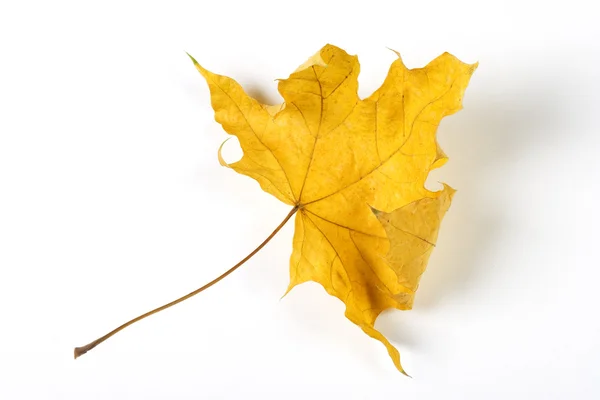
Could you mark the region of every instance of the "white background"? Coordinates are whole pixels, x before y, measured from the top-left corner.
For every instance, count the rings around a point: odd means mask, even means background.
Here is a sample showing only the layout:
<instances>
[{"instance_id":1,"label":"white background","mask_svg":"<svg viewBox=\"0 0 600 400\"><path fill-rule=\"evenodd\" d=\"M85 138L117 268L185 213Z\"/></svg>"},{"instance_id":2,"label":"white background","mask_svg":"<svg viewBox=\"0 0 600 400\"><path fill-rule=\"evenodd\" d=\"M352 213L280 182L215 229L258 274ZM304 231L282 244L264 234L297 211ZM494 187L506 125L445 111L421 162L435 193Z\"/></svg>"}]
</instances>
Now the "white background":
<instances>
[{"instance_id":1,"label":"white background","mask_svg":"<svg viewBox=\"0 0 600 400\"><path fill-rule=\"evenodd\" d=\"M0 399L377 399L600 399L600 351L598 229L600 126L598 122L600 84L597 17L590 2L514 1L299 1L82 2L2 1L0 12ZM286 287L293 226L289 224L268 246L232 276L192 300L131 327L74 362L71 349L92 340L133 316L187 293L225 271L259 244L285 216L289 208L263 192L254 181L217 165L216 148L227 136L213 119L207 87L186 56L186 50L210 70L234 77L251 93L269 102L279 101L274 79L286 76L326 43L336 44L361 58L360 95L367 96L381 83L395 55L385 47L400 51L408 67L420 67L446 50L467 62L481 62L466 93L463 111L444 120L437 134L451 161L431 178L432 186L443 180L459 190L443 224L439 241L411 312L390 311L381 316L376 326L398 346L411 379L398 374L383 347L343 317L343 305L315 284L304 284L279 301ZM236 158L235 146L228 146L228 158Z\"/></svg>"}]
</instances>

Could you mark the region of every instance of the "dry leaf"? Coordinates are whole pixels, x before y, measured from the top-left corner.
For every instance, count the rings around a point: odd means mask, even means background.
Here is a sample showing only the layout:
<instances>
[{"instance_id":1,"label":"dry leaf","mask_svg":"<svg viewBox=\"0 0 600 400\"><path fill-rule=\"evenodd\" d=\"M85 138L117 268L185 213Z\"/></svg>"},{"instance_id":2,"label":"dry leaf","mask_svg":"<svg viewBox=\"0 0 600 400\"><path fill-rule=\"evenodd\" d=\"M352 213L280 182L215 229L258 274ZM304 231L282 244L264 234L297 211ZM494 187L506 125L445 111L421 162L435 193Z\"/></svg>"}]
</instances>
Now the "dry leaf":
<instances>
[{"instance_id":1,"label":"dry leaf","mask_svg":"<svg viewBox=\"0 0 600 400\"><path fill-rule=\"evenodd\" d=\"M446 52L423 68L407 69L400 58L394 61L382 86L369 97L361 100L357 95L359 67L358 59L335 46L327 45L286 79L278 81L278 89L285 103L274 106L265 105L248 96L237 82L230 78L209 72L192 59L209 86L216 119L226 131L238 138L244 154L240 161L228 165L219 154L220 163L258 181L262 189L297 210L290 268L291 281L288 290L303 282L316 281L330 294L340 299L346 306L346 316L366 333L384 344L397 368L404 373L398 352L374 326L377 316L387 308L410 309L420 276L424 270L438 232L440 221L451 200L453 190L448 187L438 192L429 191L424 187L429 171L444 164L447 158L436 142L435 133L440 119L461 109L463 93L476 66L463 63Z\"/></svg>"},{"instance_id":2,"label":"dry leaf","mask_svg":"<svg viewBox=\"0 0 600 400\"><path fill-rule=\"evenodd\" d=\"M443 191L435 198L428 197L414 201L390 213L387 213L373 209L374 213L382 224L390 243L390 250L385 258L388 264L394 271L398 277L398 282L410 291L400 293L395 296L397 301L406 305L406 310L411 308L421 275L425 270L429 257L436 242L441 221L449 207L455 191L445 184Z\"/></svg>"}]
</instances>

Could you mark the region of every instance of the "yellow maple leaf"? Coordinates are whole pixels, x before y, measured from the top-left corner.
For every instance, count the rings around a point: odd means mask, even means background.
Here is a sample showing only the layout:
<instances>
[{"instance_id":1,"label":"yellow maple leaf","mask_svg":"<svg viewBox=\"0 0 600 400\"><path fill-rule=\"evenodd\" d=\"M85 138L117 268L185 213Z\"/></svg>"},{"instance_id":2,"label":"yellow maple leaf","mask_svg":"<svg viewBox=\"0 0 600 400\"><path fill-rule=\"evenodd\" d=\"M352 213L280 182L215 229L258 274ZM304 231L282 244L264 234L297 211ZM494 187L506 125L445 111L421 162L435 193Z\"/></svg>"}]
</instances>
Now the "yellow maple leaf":
<instances>
[{"instance_id":1,"label":"yellow maple leaf","mask_svg":"<svg viewBox=\"0 0 600 400\"><path fill-rule=\"evenodd\" d=\"M346 306L345 315L366 333L384 344L397 368L404 373L398 352L374 326L376 318L386 308L410 309L422 274L437 237L441 220L449 206L454 190L447 186L439 192L428 191L424 185L430 171L444 164L447 158L436 142L435 133L441 118L462 108L462 96L476 65L465 64L446 52L423 68L408 70L399 58L393 63L382 86L369 97L362 100L357 95L359 67L357 58L334 46L327 45L278 85L285 102L275 106L265 105L248 96L235 80L209 72L192 59L209 86L216 119L226 131L238 137L244 154L241 160L230 165L223 160L220 147L217 157L222 164L257 180L262 188L293 208L277 228L250 254L214 280L179 298L132 319L86 345L73 349L76 359L129 326L148 317L182 302L218 283L259 252L296 213L295 233L290 264L291 279L288 290L305 281L319 282L328 293L342 300Z\"/></svg>"},{"instance_id":2,"label":"yellow maple leaf","mask_svg":"<svg viewBox=\"0 0 600 400\"><path fill-rule=\"evenodd\" d=\"M447 186L440 192L428 191L424 185L430 171L444 164L447 158L436 142L435 133L441 119L461 109L463 93L476 66L463 63L448 53L442 54L423 68L407 69L400 58L393 62L383 85L365 100L357 95L359 67L358 58L332 45L327 45L288 77L278 82L278 89L284 100L282 105L268 106L247 95L235 80L208 71L191 58L209 86L215 118L227 132L238 137L244 156L237 162L228 165L219 154L220 163L256 180L264 190L293 207L292 213L296 212L293 248L290 263L291 280L288 291L300 283L311 281L321 284L329 294L340 299L346 306L345 316L368 334L383 343L397 368L404 373L398 352L374 326L377 316L387 308L410 309L419 280L437 236L440 222L450 203L453 190Z\"/></svg>"}]
</instances>

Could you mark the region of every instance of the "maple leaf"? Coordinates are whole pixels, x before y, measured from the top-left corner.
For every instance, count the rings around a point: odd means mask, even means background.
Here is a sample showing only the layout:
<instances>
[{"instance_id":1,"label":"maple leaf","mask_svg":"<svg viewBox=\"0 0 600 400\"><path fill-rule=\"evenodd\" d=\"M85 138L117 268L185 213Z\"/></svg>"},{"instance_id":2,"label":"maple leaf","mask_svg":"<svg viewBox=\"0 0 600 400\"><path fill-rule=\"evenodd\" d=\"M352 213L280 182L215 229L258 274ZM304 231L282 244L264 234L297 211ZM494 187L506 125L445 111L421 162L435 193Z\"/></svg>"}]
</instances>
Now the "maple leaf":
<instances>
[{"instance_id":1,"label":"maple leaf","mask_svg":"<svg viewBox=\"0 0 600 400\"><path fill-rule=\"evenodd\" d=\"M192 58L193 62L208 84L216 119L227 132L237 137L244 155L235 163L227 164L219 154L220 163L256 180L264 190L294 208L287 218L296 213L288 292L297 285L309 281L318 282L331 295L341 300L346 306L345 315L367 334L383 343L397 368L404 373L398 352L384 336L374 328L375 320L382 311L389 308L406 310L412 307L415 292L436 238L441 220L450 203L453 190L447 186L437 193L424 188L429 171L444 164L447 158L437 143L435 133L441 119L461 109L463 93L476 66L463 63L449 53L444 53L423 68L407 69L400 58L394 61L382 86L366 99L359 99L358 94L359 59L334 46L326 45L286 79L278 81L278 89L284 100L282 105L268 106L247 95L239 84L230 78L209 72Z\"/></svg>"},{"instance_id":2,"label":"maple leaf","mask_svg":"<svg viewBox=\"0 0 600 400\"><path fill-rule=\"evenodd\" d=\"M437 237L441 220L449 206L454 190L447 185L439 192L428 191L424 185L430 171L444 164L447 158L435 140L435 133L441 118L462 108L462 97L471 76L477 66L465 64L446 52L423 68L407 69L399 58L392 64L383 85L365 100L357 96L359 65L357 58L332 45L327 45L285 79L279 81L279 91L286 102L275 106L264 105L247 95L237 82L230 78L209 72L190 57L208 83L216 119L227 132L237 136L244 153L238 162L227 164L218 150L219 163L256 180L262 188L293 208L275 230L251 253L213 281L177 299L134 318L84 346L73 349L76 359L132 324L184 301L214 285L232 273L262 249L295 214L295 231L290 266L291 279L287 292L300 283L311 281L321 284L328 293L340 299L346 306L345 315L366 333L384 344L396 367L403 373L399 353L374 326L376 318L386 308L409 309Z\"/></svg>"}]
</instances>

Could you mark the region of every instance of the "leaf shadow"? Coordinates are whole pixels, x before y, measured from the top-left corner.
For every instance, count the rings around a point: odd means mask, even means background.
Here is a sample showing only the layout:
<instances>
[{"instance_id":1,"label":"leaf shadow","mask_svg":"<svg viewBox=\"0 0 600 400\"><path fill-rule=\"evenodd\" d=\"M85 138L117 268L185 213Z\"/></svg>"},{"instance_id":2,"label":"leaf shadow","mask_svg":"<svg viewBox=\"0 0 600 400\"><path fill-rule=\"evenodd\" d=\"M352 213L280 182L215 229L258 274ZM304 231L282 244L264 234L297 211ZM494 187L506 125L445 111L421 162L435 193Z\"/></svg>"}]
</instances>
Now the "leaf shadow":
<instances>
[{"instance_id":1,"label":"leaf shadow","mask_svg":"<svg viewBox=\"0 0 600 400\"><path fill-rule=\"evenodd\" d=\"M283 100L275 88L269 87L270 91L265 89L264 85L250 83L245 85L244 84L244 89L249 96L257 100L261 104L269 105L282 104Z\"/></svg>"},{"instance_id":2,"label":"leaf shadow","mask_svg":"<svg viewBox=\"0 0 600 400\"><path fill-rule=\"evenodd\" d=\"M547 82L532 75L513 82L509 87L488 87L474 93L467 92L464 111L443 120L438 130L438 137L441 145L450 158L449 162L440 170L433 171L428 182L444 181L458 190L451 207L442 224L437 247L433 253L428 268L423 276L415 298L414 309L427 311L435 308L452 297L461 296L474 287L489 273L515 273L509 266L498 272L502 266L482 265L498 237L510 233L510 211L507 207L509 193L504 189L505 183L519 178L517 168L507 168L538 149L540 143L552 142L553 146L566 146L573 138L563 134L564 130L558 127L565 120L559 117L565 110L564 90L555 81ZM411 347L418 347L418 333L407 324L407 315L396 312L385 312L377 321L378 329L392 341Z\"/></svg>"}]
</instances>

